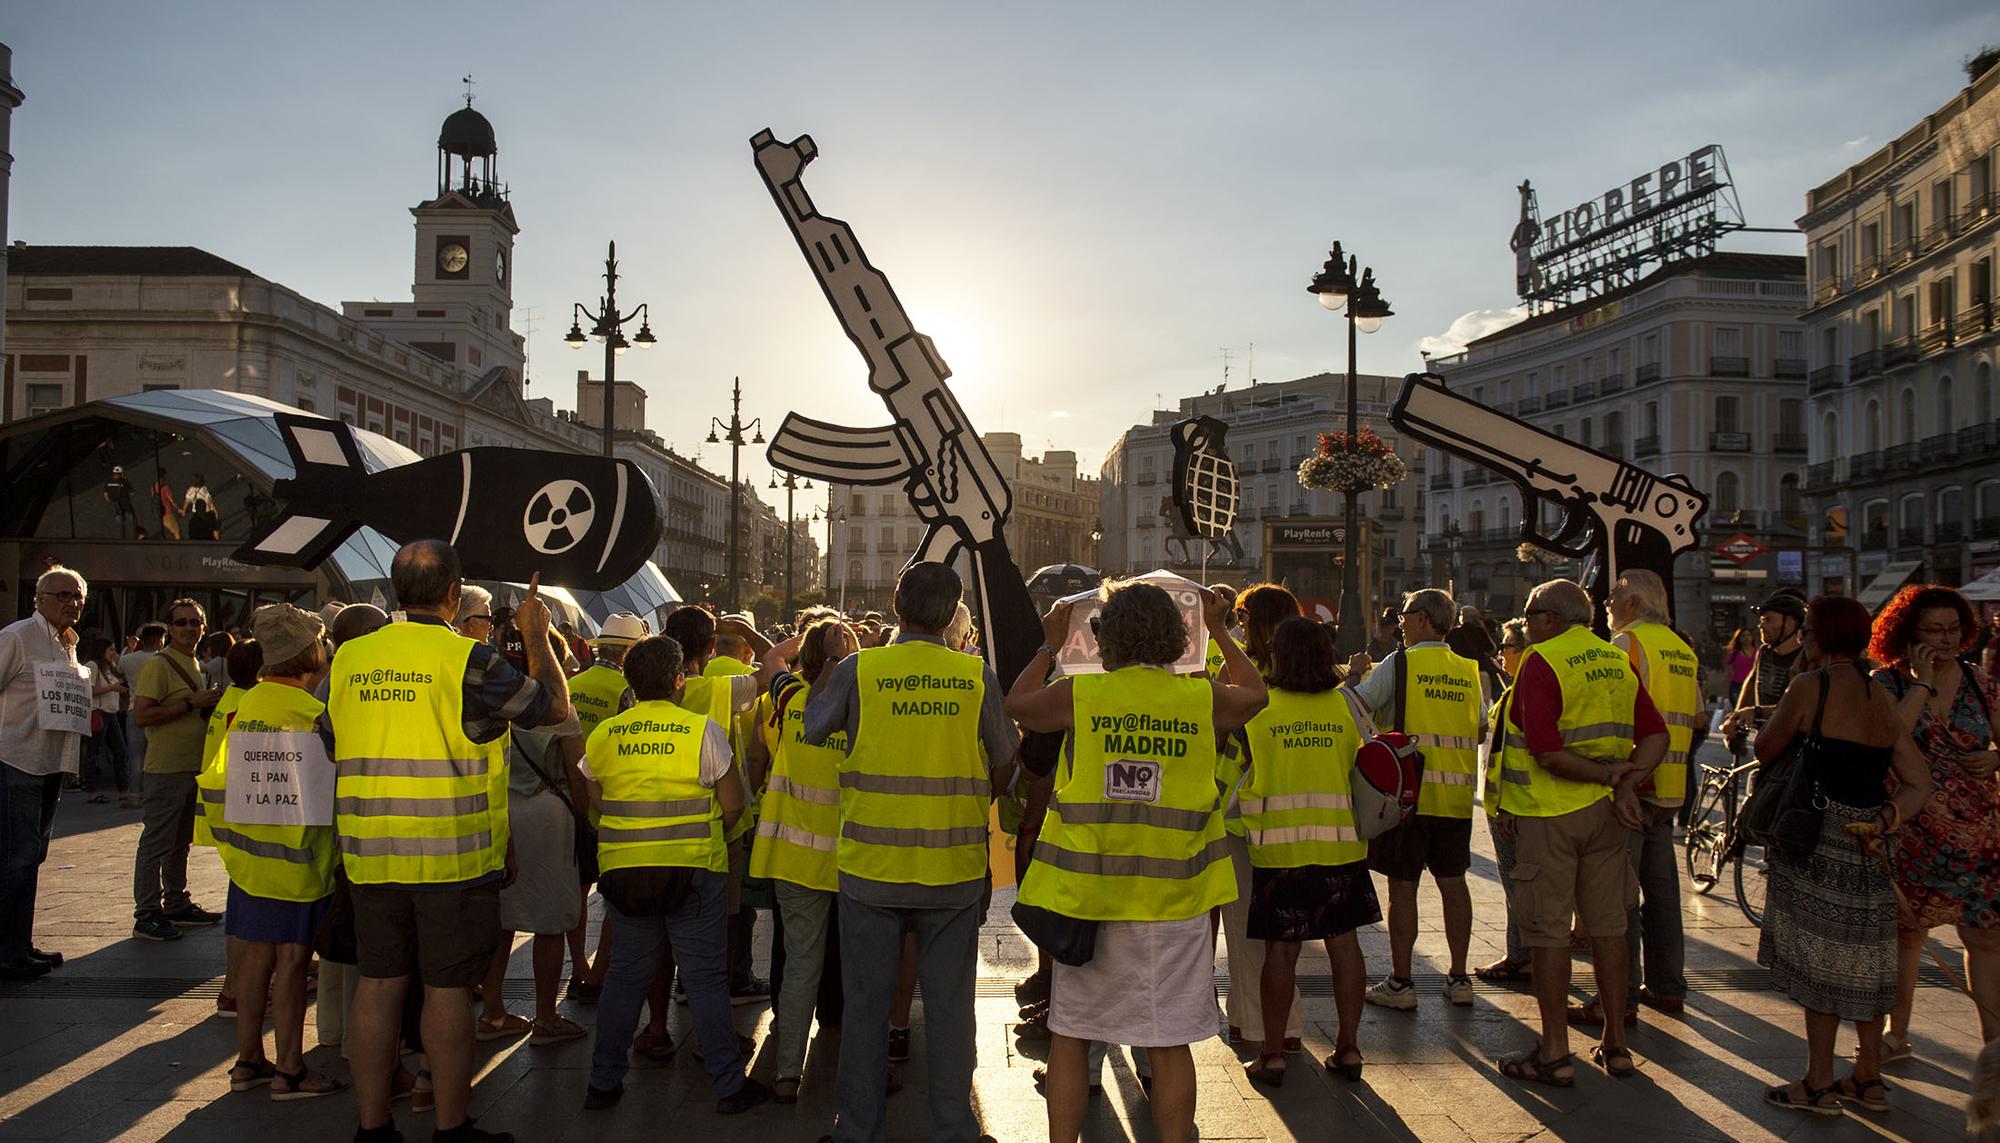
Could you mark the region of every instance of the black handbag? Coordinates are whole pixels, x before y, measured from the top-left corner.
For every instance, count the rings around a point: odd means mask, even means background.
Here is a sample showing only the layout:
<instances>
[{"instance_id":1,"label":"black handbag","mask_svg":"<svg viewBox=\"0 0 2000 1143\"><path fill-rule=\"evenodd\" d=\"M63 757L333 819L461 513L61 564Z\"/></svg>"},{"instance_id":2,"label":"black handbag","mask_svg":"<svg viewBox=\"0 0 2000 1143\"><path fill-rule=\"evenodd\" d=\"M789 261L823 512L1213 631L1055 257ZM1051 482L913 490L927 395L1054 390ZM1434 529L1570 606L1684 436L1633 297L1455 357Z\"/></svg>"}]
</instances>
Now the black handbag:
<instances>
[{"instance_id":1,"label":"black handbag","mask_svg":"<svg viewBox=\"0 0 2000 1143\"><path fill-rule=\"evenodd\" d=\"M1820 701L1809 732L1798 736L1781 755L1756 772L1756 785L1739 814L1739 830L1746 839L1797 862L1805 860L1819 844L1827 802L1815 777L1814 758L1818 750L1822 720L1830 689L1830 677L1824 669L1819 671Z\"/></svg>"},{"instance_id":2,"label":"black handbag","mask_svg":"<svg viewBox=\"0 0 2000 1143\"><path fill-rule=\"evenodd\" d=\"M1016 899L1010 915L1024 935L1040 950L1059 962L1072 967L1079 967L1089 963L1093 956L1099 921L1073 918Z\"/></svg>"}]
</instances>

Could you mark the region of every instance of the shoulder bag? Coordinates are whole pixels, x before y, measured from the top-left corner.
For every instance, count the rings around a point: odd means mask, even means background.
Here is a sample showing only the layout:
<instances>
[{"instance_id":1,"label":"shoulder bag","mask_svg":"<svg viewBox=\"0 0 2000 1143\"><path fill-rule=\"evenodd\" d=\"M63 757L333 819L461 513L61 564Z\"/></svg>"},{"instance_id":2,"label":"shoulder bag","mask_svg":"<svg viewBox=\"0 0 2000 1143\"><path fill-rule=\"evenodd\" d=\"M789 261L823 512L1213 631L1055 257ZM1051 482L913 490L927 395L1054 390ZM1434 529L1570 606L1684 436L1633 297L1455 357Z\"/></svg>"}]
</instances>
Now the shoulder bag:
<instances>
[{"instance_id":1,"label":"shoulder bag","mask_svg":"<svg viewBox=\"0 0 2000 1143\"><path fill-rule=\"evenodd\" d=\"M585 813L573 802L566 784L555 781L541 763L522 747L519 738L514 738L509 746L526 760L546 790L556 796L569 811L574 821L573 843L580 884L587 886L600 880L597 849L597 832ZM550 750L560 750L559 741L552 738L549 743Z\"/></svg>"},{"instance_id":2,"label":"shoulder bag","mask_svg":"<svg viewBox=\"0 0 2000 1143\"><path fill-rule=\"evenodd\" d=\"M1764 846L1796 862L1805 860L1818 845L1827 801L1816 782L1814 758L1818 751L1823 715L1830 691L1830 678L1826 669L1819 670L1820 702L1809 731L1796 735L1785 751L1757 772L1755 786L1739 814L1738 829L1749 842Z\"/></svg>"}]
</instances>

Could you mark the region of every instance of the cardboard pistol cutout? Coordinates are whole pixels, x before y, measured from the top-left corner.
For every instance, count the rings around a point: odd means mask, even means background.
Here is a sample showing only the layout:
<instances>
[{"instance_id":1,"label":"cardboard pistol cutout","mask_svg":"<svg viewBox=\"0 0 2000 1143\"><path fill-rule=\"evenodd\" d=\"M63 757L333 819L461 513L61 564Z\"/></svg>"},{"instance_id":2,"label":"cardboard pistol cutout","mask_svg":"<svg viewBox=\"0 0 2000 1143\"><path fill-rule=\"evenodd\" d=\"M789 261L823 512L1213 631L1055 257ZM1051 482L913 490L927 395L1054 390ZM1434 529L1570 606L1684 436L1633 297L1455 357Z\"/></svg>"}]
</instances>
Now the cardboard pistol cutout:
<instances>
[{"instance_id":1,"label":"cardboard pistol cutout","mask_svg":"<svg viewBox=\"0 0 2000 1143\"><path fill-rule=\"evenodd\" d=\"M1586 587L1601 608L1621 573L1643 568L1660 576L1672 606L1674 556L1696 545L1695 522L1706 511L1707 497L1677 474L1658 475L1547 432L1450 391L1437 373L1409 373L1389 419L1400 431L1435 448L1502 474L1522 493L1521 535L1526 542L1566 557L1585 560L1592 573ZM1536 531L1538 499L1560 504L1566 515L1553 536Z\"/></svg>"},{"instance_id":2,"label":"cardboard pistol cutout","mask_svg":"<svg viewBox=\"0 0 2000 1143\"><path fill-rule=\"evenodd\" d=\"M475 447L369 473L349 427L341 421L281 412L275 418L294 467L294 478L276 481L274 493L285 509L255 531L233 555L245 563L315 569L356 530L367 525L399 544L426 538L446 539L457 550L466 578L524 583L537 571L545 583L580 590L607 590L626 581L645 564L659 539L661 525L655 492L642 470L628 461L597 456L505 447Z\"/></svg>"},{"instance_id":3,"label":"cardboard pistol cutout","mask_svg":"<svg viewBox=\"0 0 2000 1143\"><path fill-rule=\"evenodd\" d=\"M1214 417L1196 416L1174 423L1169 434L1174 446L1174 477L1170 496L1187 535L1206 544L1200 561L1205 567L1210 557L1228 552L1232 559L1241 559L1241 548L1232 531L1240 501L1240 487L1236 469L1225 448L1227 425Z\"/></svg>"},{"instance_id":4,"label":"cardboard pistol cutout","mask_svg":"<svg viewBox=\"0 0 2000 1143\"><path fill-rule=\"evenodd\" d=\"M801 182L802 170L818 153L809 134L781 144L767 128L750 139L757 168L843 328L869 367L868 384L886 404L892 424L852 429L789 413L773 437L766 456L775 467L794 475L853 485L903 484L911 505L929 528L910 562L951 562L960 551L968 553L974 577L970 585L986 658L1004 683L1010 683L1040 644L1041 626L1024 581L1007 548L1003 528L1011 509L1011 489L945 382L951 373L927 336L915 330L887 278L869 262L847 222L819 214Z\"/></svg>"}]
</instances>

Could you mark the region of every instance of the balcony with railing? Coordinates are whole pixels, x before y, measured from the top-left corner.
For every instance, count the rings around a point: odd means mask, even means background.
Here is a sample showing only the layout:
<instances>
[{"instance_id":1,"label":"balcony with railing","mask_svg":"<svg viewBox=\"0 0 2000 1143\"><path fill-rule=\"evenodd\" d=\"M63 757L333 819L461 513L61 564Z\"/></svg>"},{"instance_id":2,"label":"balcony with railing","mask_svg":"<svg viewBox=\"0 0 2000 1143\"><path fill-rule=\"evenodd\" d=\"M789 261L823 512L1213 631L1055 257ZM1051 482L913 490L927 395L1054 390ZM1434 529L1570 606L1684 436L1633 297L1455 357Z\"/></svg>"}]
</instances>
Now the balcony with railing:
<instances>
[{"instance_id":1,"label":"balcony with railing","mask_svg":"<svg viewBox=\"0 0 2000 1143\"><path fill-rule=\"evenodd\" d=\"M1954 325L1949 317L1924 326L1919 338L1919 354L1927 356L1951 348L1955 343Z\"/></svg>"},{"instance_id":2,"label":"balcony with railing","mask_svg":"<svg viewBox=\"0 0 2000 1143\"><path fill-rule=\"evenodd\" d=\"M1660 455L1662 437L1658 434L1649 434L1635 439L1633 443L1634 458L1646 458Z\"/></svg>"},{"instance_id":3,"label":"balcony with railing","mask_svg":"<svg viewBox=\"0 0 2000 1143\"><path fill-rule=\"evenodd\" d=\"M1580 382L1575 386L1573 392L1575 401L1579 403L1595 399L1598 395L1599 387L1597 381Z\"/></svg>"},{"instance_id":4,"label":"balcony with railing","mask_svg":"<svg viewBox=\"0 0 2000 1143\"><path fill-rule=\"evenodd\" d=\"M1750 450L1751 439L1748 433L1732 431L1718 431L1709 433L1709 450L1719 452L1746 452Z\"/></svg>"},{"instance_id":5,"label":"balcony with railing","mask_svg":"<svg viewBox=\"0 0 2000 1143\"><path fill-rule=\"evenodd\" d=\"M1905 472L1919 467L1922 455L1921 446L1915 443L1905 443L1892 446L1882 452L1884 472L1893 473Z\"/></svg>"},{"instance_id":6,"label":"balcony with railing","mask_svg":"<svg viewBox=\"0 0 2000 1143\"><path fill-rule=\"evenodd\" d=\"M1659 362L1639 364L1634 371L1634 379L1635 385L1643 385L1659 380L1662 375L1662 367Z\"/></svg>"},{"instance_id":7,"label":"balcony with railing","mask_svg":"<svg viewBox=\"0 0 2000 1143\"><path fill-rule=\"evenodd\" d=\"M1975 539L1987 539L2000 538L2000 515L1978 517L1973 522L1972 532Z\"/></svg>"},{"instance_id":8,"label":"balcony with railing","mask_svg":"<svg viewBox=\"0 0 2000 1143\"><path fill-rule=\"evenodd\" d=\"M1812 370L1808 375L1808 393L1814 395L1839 389L1841 385L1838 365L1828 365Z\"/></svg>"},{"instance_id":9,"label":"balcony with railing","mask_svg":"<svg viewBox=\"0 0 2000 1143\"><path fill-rule=\"evenodd\" d=\"M1864 551L1878 552L1886 549L1888 545L1888 531L1885 525L1872 528L1864 529L1861 533L1861 546Z\"/></svg>"},{"instance_id":10,"label":"balcony with railing","mask_svg":"<svg viewBox=\"0 0 2000 1143\"><path fill-rule=\"evenodd\" d=\"M1969 426L1957 431L1955 435L1956 453L1963 455L1980 455L2000 451L2000 421L1991 421L1984 424Z\"/></svg>"},{"instance_id":11,"label":"balcony with railing","mask_svg":"<svg viewBox=\"0 0 2000 1143\"><path fill-rule=\"evenodd\" d=\"M1443 471L1430 474L1428 486L1433 491L1450 490L1455 486L1450 472Z\"/></svg>"},{"instance_id":12,"label":"balcony with railing","mask_svg":"<svg viewBox=\"0 0 2000 1143\"><path fill-rule=\"evenodd\" d=\"M1832 487L1843 479L1840 460L1836 459L1806 466L1802 488L1807 491L1823 491Z\"/></svg>"},{"instance_id":13,"label":"balcony with railing","mask_svg":"<svg viewBox=\"0 0 2000 1143\"><path fill-rule=\"evenodd\" d=\"M1838 297L1843 288L1841 280L1836 277L1829 277L1816 284L1813 291L1813 301L1814 305L1828 303Z\"/></svg>"},{"instance_id":14,"label":"balcony with railing","mask_svg":"<svg viewBox=\"0 0 2000 1143\"><path fill-rule=\"evenodd\" d=\"M1884 260L1880 254L1870 254L1862 257L1857 264L1854 276L1854 283L1857 287L1876 280L1884 273Z\"/></svg>"},{"instance_id":15,"label":"balcony with railing","mask_svg":"<svg viewBox=\"0 0 2000 1143\"><path fill-rule=\"evenodd\" d=\"M1962 232L1984 221L2000 215L2000 196L1996 196L1996 192L1990 190L1969 196L1959 210L1958 220Z\"/></svg>"},{"instance_id":16,"label":"balcony with railing","mask_svg":"<svg viewBox=\"0 0 2000 1143\"><path fill-rule=\"evenodd\" d=\"M1920 465L1933 465L1952 462L1957 458L1959 451L1956 432L1948 432L1925 438L1918 446Z\"/></svg>"},{"instance_id":17,"label":"balcony with railing","mask_svg":"<svg viewBox=\"0 0 2000 1143\"><path fill-rule=\"evenodd\" d=\"M1916 240L1907 236L1892 241L1885 262L1885 269L1895 269L1913 260L1918 253Z\"/></svg>"},{"instance_id":18,"label":"balcony with railing","mask_svg":"<svg viewBox=\"0 0 2000 1143\"><path fill-rule=\"evenodd\" d=\"M1553 390L1546 395L1545 408L1551 410L1566 407L1571 403L1571 394L1566 390Z\"/></svg>"},{"instance_id":19,"label":"balcony with railing","mask_svg":"<svg viewBox=\"0 0 2000 1143\"><path fill-rule=\"evenodd\" d=\"M1773 433L1772 444L1773 451L1779 453L1805 453L1808 449L1807 433L1799 432L1781 432Z\"/></svg>"},{"instance_id":20,"label":"balcony with railing","mask_svg":"<svg viewBox=\"0 0 2000 1143\"><path fill-rule=\"evenodd\" d=\"M1625 387L1625 375L1621 372L1613 372L1605 374L1599 383L1599 390L1602 395L1608 395L1622 391Z\"/></svg>"},{"instance_id":21,"label":"balcony with railing","mask_svg":"<svg viewBox=\"0 0 2000 1143\"><path fill-rule=\"evenodd\" d=\"M1877 374L1881 371L1883 358L1883 349L1876 348L1860 352L1851 356L1848 364L1849 376L1858 381Z\"/></svg>"},{"instance_id":22,"label":"balcony with railing","mask_svg":"<svg viewBox=\"0 0 2000 1143\"><path fill-rule=\"evenodd\" d=\"M1957 230L1956 219L1946 218L1925 229L1922 236L1922 248L1927 251L1937 248L1956 236Z\"/></svg>"},{"instance_id":23,"label":"balcony with railing","mask_svg":"<svg viewBox=\"0 0 2000 1143\"><path fill-rule=\"evenodd\" d=\"M1711 377L1749 377L1749 362L1747 357L1730 355L1716 355L1711 358Z\"/></svg>"},{"instance_id":24,"label":"balcony with railing","mask_svg":"<svg viewBox=\"0 0 2000 1143\"><path fill-rule=\"evenodd\" d=\"M1882 368L1886 371L1904 367L1915 363L1920 355L1915 336L1910 336L1890 343L1883 348Z\"/></svg>"},{"instance_id":25,"label":"balcony with railing","mask_svg":"<svg viewBox=\"0 0 2000 1143\"><path fill-rule=\"evenodd\" d=\"M1851 479L1856 481L1869 480L1877 477L1886 471L1885 454L1879 450L1858 453L1849 459L1848 471Z\"/></svg>"},{"instance_id":26,"label":"balcony with railing","mask_svg":"<svg viewBox=\"0 0 2000 1143\"><path fill-rule=\"evenodd\" d=\"M1977 336L1995 329L1995 309L1990 299L1980 299L1974 301L1972 305L1960 311L1955 320L1959 338L1963 339Z\"/></svg>"},{"instance_id":27,"label":"balcony with railing","mask_svg":"<svg viewBox=\"0 0 2000 1143\"><path fill-rule=\"evenodd\" d=\"M1924 532L1921 525L1898 527L1896 534L1896 543L1898 548L1914 548L1921 547L1924 543Z\"/></svg>"},{"instance_id":28,"label":"balcony with railing","mask_svg":"<svg viewBox=\"0 0 2000 1143\"><path fill-rule=\"evenodd\" d=\"M1963 538L1964 528L1961 521L1938 521L1934 526L1934 542L1939 544L1959 542Z\"/></svg>"},{"instance_id":29,"label":"balcony with railing","mask_svg":"<svg viewBox=\"0 0 2000 1143\"><path fill-rule=\"evenodd\" d=\"M1794 380L1807 378L1807 362L1802 358L1776 357L1773 362L1773 376L1778 379Z\"/></svg>"},{"instance_id":30,"label":"balcony with railing","mask_svg":"<svg viewBox=\"0 0 2000 1143\"><path fill-rule=\"evenodd\" d=\"M1517 404L1517 414L1524 416L1538 414L1543 410L1542 398L1538 396L1528 396L1520 399Z\"/></svg>"}]
</instances>

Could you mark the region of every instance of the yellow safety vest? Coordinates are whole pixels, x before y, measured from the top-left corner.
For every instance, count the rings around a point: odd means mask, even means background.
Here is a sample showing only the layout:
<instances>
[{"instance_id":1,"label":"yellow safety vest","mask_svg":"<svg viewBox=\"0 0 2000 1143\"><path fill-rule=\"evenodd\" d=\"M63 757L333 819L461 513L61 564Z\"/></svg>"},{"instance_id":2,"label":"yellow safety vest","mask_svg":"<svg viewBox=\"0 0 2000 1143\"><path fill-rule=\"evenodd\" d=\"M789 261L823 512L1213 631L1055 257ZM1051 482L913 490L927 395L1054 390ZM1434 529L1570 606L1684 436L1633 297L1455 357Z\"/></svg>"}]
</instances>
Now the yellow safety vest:
<instances>
[{"instance_id":1,"label":"yellow safety vest","mask_svg":"<svg viewBox=\"0 0 2000 1143\"><path fill-rule=\"evenodd\" d=\"M397 622L343 644L335 657L328 708L336 738L336 824L345 870L354 884L446 884L476 879L503 870L508 838L506 733L483 745L469 740L464 730L463 681L474 642L438 623Z\"/></svg>"},{"instance_id":2,"label":"yellow safety vest","mask_svg":"<svg viewBox=\"0 0 2000 1143\"><path fill-rule=\"evenodd\" d=\"M1637 651L1645 656L1646 669L1644 687L1666 724L1669 737L1668 752L1650 777L1650 789L1640 789L1647 799L1663 805L1676 805L1685 799L1688 783L1690 746L1701 715L1702 703L1698 678L1698 660L1690 647L1670 626L1654 623L1640 623L1626 629Z\"/></svg>"},{"instance_id":3,"label":"yellow safety vest","mask_svg":"<svg viewBox=\"0 0 2000 1143\"><path fill-rule=\"evenodd\" d=\"M249 691L238 689L234 716L217 749L215 764L204 767L198 779L204 822L232 883L251 896L293 902L315 902L330 895L334 886L335 850L334 829L330 826L289 826L227 823L225 798L229 760L236 748L231 741L243 734L290 733L318 737L317 722L325 707L305 689L281 683L261 682Z\"/></svg>"},{"instance_id":4,"label":"yellow safety vest","mask_svg":"<svg viewBox=\"0 0 2000 1143\"><path fill-rule=\"evenodd\" d=\"M589 767L601 790L598 825L600 870L638 867L687 867L725 873L728 864L719 799L699 782L701 744L709 720L665 700L645 701L601 723L585 744Z\"/></svg>"},{"instance_id":5,"label":"yellow safety vest","mask_svg":"<svg viewBox=\"0 0 2000 1143\"><path fill-rule=\"evenodd\" d=\"M860 707L856 736L840 767L842 824L836 864L840 873L876 881L943 886L981 879L988 869L986 821L992 797L988 762L978 729L985 684L983 660L922 639L859 651L855 664Z\"/></svg>"},{"instance_id":6,"label":"yellow safety vest","mask_svg":"<svg viewBox=\"0 0 2000 1143\"><path fill-rule=\"evenodd\" d=\"M1211 636L1207 641L1205 663L1206 674L1212 679L1219 677L1225 662L1225 657L1219 643Z\"/></svg>"},{"instance_id":7,"label":"yellow safety vest","mask_svg":"<svg viewBox=\"0 0 2000 1143\"><path fill-rule=\"evenodd\" d=\"M568 685L572 705L586 740L600 723L620 712L622 701L629 686L619 669L599 662L570 679Z\"/></svg>"},{"instance_id":8,"label":"yellow safety vest","mask_svg":"<svg viewBox=\"0 0 2000 1143\"><path fill-rule=\"evenodd\" d=\"M809 689L803 682L786 699L783 720L763 798L749 865L750 875L788 882L806 888L830 892L838 889L835 853L840 837L841 810L840 764L847 751L847 733L838 730L820 747L807 743L803 735L804 715Z\"/></svg>"},{"instance_id":9,"label":"yellow safety vest","mask_svg":"<svg viewBox=\"0 0 2000 1143\"><path fill-rule=\"evenodd\" d=\"M1057 773L1055 790L1019 899L1069 917L1104 920L1183 920L1235 899L1237 893L1215 783L1213 689L1206 678L1178 678L1159 668L1132 665L1104 675L1081 675L1072 680L1073 723L1068 758Z\"/></svg>"},{"instance_id":10,"label":"yellow safety vest","mask_svg":"<svg viewBox=\"0 0 2000 1143\"><path fill-rule=\"evenodd\" d=\"M1585 757L1611 762L1626 761L1634 746L1633 718L1639 683L1625 655L1580 624L1535 645L1522 657L1523 674L1532 660L1539 657L1551 667L1560 687L1562 703L1557 728L1566 748ZM1609 785L1560 778L1547 772L1527 750L1524 733L1513 722L1514 699L1511 690L1508 715L1504 724L1501 778L1507 784L1502 795L1503 811L1521 817L1554 817L1586 808L1612 794Z\"/></svg>"},{"instance_id":11,"label":"yellow safety vest","mask_svg":"<svg viewBox=\"0 0 2000 1143\"><path fill-rule=\"evenodd\" d=\"M202 755L201 775L206 776L210 770L219 766L227 726L246 690L231 684L220 697L206 727ZM193 844L213 847L217 844L212 835L209 815L210 800L207 795L209 785L198 777L198 786L203 792L193 828ZM220 804L221 798L219 792L212 802ZM214 789L221 790L219 783Z\"/></svg>"},{"instance_id":12,"label":"yellow safety vest","mask_svg":"<svg viewBox=\"0 0 2000 1143\"><path fill-rule=\"evenodd\" d=\"M1337 689L1315 694L1270 688L1268 705L1245 727L1251 761L1250 775L1241 792L1243 817L1252 865L1269 868L1342 865L1366 859L1367 845L1356 832L1351 792L1351 772L1362 739L1347 700Z\"/></svg>"},{"instance_id":13,"label":"yellow safety vest","mask_svg":"<svg viewBox=\"0 0 2000 1143\"><path fill-rule=\"evenodd\" d=\"M1404 730L1423 753L1423 771L1416 813L1449 818L1471 818L1478 765L1479 726L1481 722L1479 672L1475 663L1443 646L1405 648Z\"/></svg>"},{"instance_id":14,"label":"yellow safety vest","mask_svg":"<svg viewBox=\"0 0 2000 1143\"><path fill-rule=\"evenodd\" d=\"M1490 744L1488 748L1484 776L1484 794L1482 801L1489 818L1497 816L1502 807L1501 764L1503 757L1502 742L1508 728L1504 720L1512 690L1511 684L1492 705L1487 716L1487 733Z\"/></svg>"}]
</instances>

